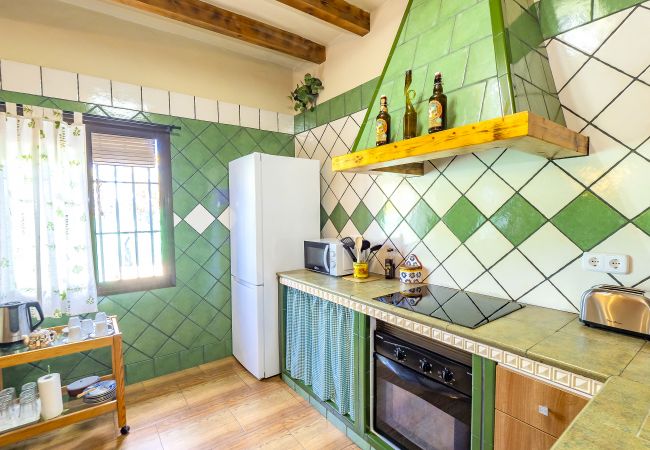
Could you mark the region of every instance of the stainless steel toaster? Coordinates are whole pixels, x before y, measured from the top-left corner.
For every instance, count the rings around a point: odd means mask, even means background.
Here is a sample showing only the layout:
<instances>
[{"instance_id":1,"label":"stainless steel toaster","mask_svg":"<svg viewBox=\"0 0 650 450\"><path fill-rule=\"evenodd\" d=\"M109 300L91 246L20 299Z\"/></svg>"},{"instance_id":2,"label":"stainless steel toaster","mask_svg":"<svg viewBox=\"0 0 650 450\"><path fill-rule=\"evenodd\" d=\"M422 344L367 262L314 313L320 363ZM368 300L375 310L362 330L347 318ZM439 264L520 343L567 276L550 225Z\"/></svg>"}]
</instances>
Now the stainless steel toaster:
<instances>
[{"instance_id":1,"label":"stainless steel toaster","mask_svg":"<svg viewBox=\"0 0 650 450\"><path fill-rule=\"evenodd\" d=\"M611 329L617 331L629 333L642 336L650 339L650 299L647 292L640 290L618 286L608 285L598 285L586 291L582 296L580 320L587 325Z\"/></svg>"}]
</instances>

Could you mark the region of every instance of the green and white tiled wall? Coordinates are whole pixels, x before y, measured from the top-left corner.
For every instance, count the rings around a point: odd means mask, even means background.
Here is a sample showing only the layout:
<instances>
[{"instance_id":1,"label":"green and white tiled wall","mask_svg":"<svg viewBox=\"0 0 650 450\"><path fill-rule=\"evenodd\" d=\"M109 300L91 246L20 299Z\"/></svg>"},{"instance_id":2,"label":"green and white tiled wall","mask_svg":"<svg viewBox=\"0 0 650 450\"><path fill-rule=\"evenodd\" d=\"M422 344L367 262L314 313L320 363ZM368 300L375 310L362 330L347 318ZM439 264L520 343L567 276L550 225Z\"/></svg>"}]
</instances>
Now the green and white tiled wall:
<instances>
[{"instance_id":1,"label":"green and white tiled wall","mask_svg":"<svg viewBox=\"0 0 650 450\"><path fill-rule=\"evenodd\" d=\"M646 38L650 23L650 6L647 2L560 35L544 44L569 127L591 137L591 153L589 157L552 161L510 150L498 150L427 162L427 175L408 179L392 175L343 174L331 172L331 157L350 152L365 116L362 110L310 128L296 134L296 156L321 160L321 225L324 238L362 234L373 242L386 244L370 269L380 273L386 247L394 247L401 256L414 251L428 270L426 281L510 298L531 304L577 312L582 291L598 283L611 283L650 289L650 112L644 105L650 104L650 42ZM581 253L588 250L629 254L634 260L631 274L613 276L582 270L580 261ZM392 120L401 122L398 111Z\"/></svg>"},{"instance_id":2,"label":"green and white tiled wall","mask_svg":"<svg viewBox=\"0 0 650 450\"><path fill-rule=\"evenodd\" d=\"M150 122L179 125L181 129L172 132L172 167L177 287L100 298L99 309L118 316L124 336L124 352L127 382L135 382L201 364L231 354L230 256L228 206L228 161L253 151L292 156L294 151L293 120L288 121L277 113L246 110L236 104L236 116L229 106L219 109L216 102L145 88L125 88L122 84L105 80L85 80L83 75L71 77L42 68L35 71L28 67L3 60L0 66L3 87L21 91L0 90L0 100ZM15 385L34 380L48 371L61 373L63 383L91 374L109 373L111 356L105 349L82 354L77 354L3 370L5 384ZM78 102L78 98L99 101ZM281 126L287 133L276 132ZM195 117L213 119L199 121Z\"/></svg>"}]
</instances>

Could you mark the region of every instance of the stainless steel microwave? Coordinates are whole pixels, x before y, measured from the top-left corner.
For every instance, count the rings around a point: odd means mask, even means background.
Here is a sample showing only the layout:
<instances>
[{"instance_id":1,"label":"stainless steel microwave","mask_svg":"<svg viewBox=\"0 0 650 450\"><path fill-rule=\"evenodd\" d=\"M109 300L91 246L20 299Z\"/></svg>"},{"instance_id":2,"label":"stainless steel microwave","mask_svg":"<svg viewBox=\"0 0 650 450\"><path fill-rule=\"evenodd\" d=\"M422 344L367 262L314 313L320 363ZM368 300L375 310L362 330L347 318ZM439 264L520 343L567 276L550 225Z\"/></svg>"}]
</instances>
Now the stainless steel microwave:
<instances>
[{"instance_id":1,"label":"stainless steel microwave","mask_svg":"<svg viewBox=\"0 0 650 450\"><path fill-rule=\"evenodd\" d=\"M321 239L312 241L304 241L304 267L310 270L327 274L334 276L343 276L353 274L353 265L352 260L349 254L345 249L342 243L336 239Z\"/></svg>"}]
</instances>

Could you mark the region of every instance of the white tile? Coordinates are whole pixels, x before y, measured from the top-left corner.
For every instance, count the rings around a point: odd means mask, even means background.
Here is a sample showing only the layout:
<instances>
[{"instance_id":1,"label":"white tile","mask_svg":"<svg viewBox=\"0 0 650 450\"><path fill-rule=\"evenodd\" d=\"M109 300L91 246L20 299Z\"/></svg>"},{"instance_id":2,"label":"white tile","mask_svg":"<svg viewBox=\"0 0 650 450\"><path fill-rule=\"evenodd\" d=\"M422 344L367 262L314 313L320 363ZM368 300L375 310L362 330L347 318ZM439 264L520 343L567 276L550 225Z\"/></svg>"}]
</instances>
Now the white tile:
<instances>
[{"instance_id":1,"label":"white tile","mask_svg":"<svg viewBox=\"0 0 650 450\"><path fill-rule=\"evenodd\" d=\"M411 251L416 255L420 261L423 267L423 279L425 278L438 267L439 263L435 257L422 241L416 245L416 247Z\"/></svg>"},{"instance_id":2,"label":"white tile","mask_svg":"<svg viewBox=\"0 0 650 450\"><path fill-rule=\"evenodd\" d=\"M278 131L282 133L289 134L294 134L294 116L288 114L278 113Z\"/></svg>"},{"instance_id":3,"label":"white tile","mask_svg":"<svg viewBox=\"0 0 650 450\"><path fill-rule=\"evenodd\" d=\"M440 266L433 271L426 280L427 283L434 284L440 286L448 287L454 289L461 289L454 280L444 268L441 264Z\"/></svg>"},{"instance_id":4,"label":"white tile","mask_svg":"<svg viewBox=\"0 0 650 450\"><path fill-rule=\"evenodd\" d=\"M260 110L260 129L268 131L272 131L277 132L278 130L278 114L279 113L265 110Z\"/></svg>"},{"instance_id":5,"label":"white tile","mask_svg":"<svg viewBox=\"0 0 650 450\"><path fill-rule=\"evenodd\" d=\"M329 123L328 125L334 130L336 134L340 134L344 127L346 122L347 122L348 118L349 117L345 116L330 122Z\"/></svg>"},{"instance_id":6,"label":"white tile","mask_svg":"<svg viewBox=\"0 0 650 450\"><path fill-rule=\"evenodd\" d=\"M568 110L564 107L562 107L562 111L564 116L567 128L574 131L579 132L588 124L582 119Z\"/></svg>"},{"instance_id":7,"label":"white tile","mask_svg":"<svg viewBox=\"0 0 650 450\"><path fill-rule=\"evenodd\" d=\"M350 217L360 202L360 198L359 197L352 188L348 187L343 195L340 200L342 206Z\"/></svg>"},{"instance_id":8,"label":"white tile","mask_svg":"<svg viewBox=\"0 0 650 450\"><path fill-rule=\"evenodd\" d=\"M582 265L580 260L576 260L557 274L553 276L550 280L574 305L579 305L582 294L588 289L598 284L611 284L612 280L607 274L582 270Z\"/></svg>"},{"instance_id":9,"label":"white tile","mask_svg":"<svg viewBox=\"0 0 650 450\"><path fill-rule=\"evenodd\" d=\"M551 163L549 164L536 175L520 192L527 200L548 218L553 216L584 190L584 187L567 175L560 169Z\"/></svg>"},{"instance_id":10,"label":"white tile","mask_svg":"<svg viewBox=\"0 0 650 450\"><path fill-rule=\"evenodd\" d=\"M222 213L218 218L219 222L221 222L226 228L230 229L230 210L228 206Z\"/></svg>"},{"instance_id":11,"label":"white tile","mask_svg":"<svg viewBox=\"0 0 650 450\"><path fill-rule=\"evenodd\" d=\"M183 94L174 92L170 92L170 113L172 116L190 118L195 119L195 110L194 97L190 95Z\"/></svg>"},{"instance_id":12,"label":"white tile","mask_svg":"<svg viewBox=\"0 0 650 450\"><path fill-rule=\"evenodd\" d=\"M650 139L643 144L639 147L638 147L636 151L647 158L650 159Z\"/></svg>"},{"instance_id":13,"label":"white tile","mask_svg":"<svg viewBox=\"0 0 650 450\"><path fill-rule=\"evenodd\" d=\"M321 204L328 215L330 215L337 204L338 200L329 187L323 195L322 194Z\"/></svg>"},{"instance_id":14,"label":"white tile","mask_svg":"<svg viewBox=\"0 0 650 450\"><path fill-rule=\"evenodd\" d=\"M387 236L380 226L377 222L373 220L367 229L364 233L364 238L368 240L374 244L382 244L386 242ZM383 261L385 259L389 246L384 245L378 253L379 261Z\"/></svg>"},{"instance_id":15,"label":"white tile","mask_svg":"<svg viewBox=\"0 0 650 450\"><path fill-rule=\"evenodd\" d=\"M321 231L321 237L324 238L336 238L339 236L338 232L329 218Z\"/></svg>"},{"instance_id":16,"label":"white tile","mask_svg":"<svg viewBox=\"0 0 650 450\"><path fill-rule=\"evenodd\" d=\"M374 183L369 189L365 196L363 200L366 206L374 217L379 211L384 205L388 199L381 189Z\"/></svg>"},{"instance_id":17,"label":"white tile","mask_svg":"<svg viewBox=\"0 0 650 450\"><path fill-rule=\"evenodd\" d=\"M191 226L200 234L213 222L214 222L215 218L209 211L200 204L199 204L185 217L185 221Z\"/></svg>"},{"instance_id":18,"label":"white tile","mask_svg":"<svg viewBox=\"0 0 650 450\"><path fill-rule=\"evenodd\" d=\"M437 259L442 262L457 248L462 244L458 239L441 220L433 228L425 237L423 241L425 244Z\"/></svg>"},{"instance_id":19,"label":"white tile","mask_svg":"<svg viewBox=\"0 0 650 450\"><path fill-rule=\"evenodd\" d=\"M329 124L323 124L323 125L313 128L311 131L317 139L319 142L324 132L328 125Z\"/></svg>"},{"instance_id":20,"label":"white tile","mask_svg":"<svg viewBox=\"0 0 650 450\"><path fill-rule=\"evenodd\" d=\"M585 185L589 186L600 177L617 162L629 153L629 150L600 131L592 126L588 126L581 134L589 137L589 155L585 157L560 159L556 163Z\"/></svg>"},{"instance_id":21,"label":"white tile","mask_svg":"<svg viewBox=\"0 0 650 450\"><path fill-rule=\"evenodd\" d=\"M321 167L321 175L328 185L332 180L334 176L334 172L332 170L331 165L332 167L331 158L327 157L325 161L323 163Z\"/></svg>"},{"instance_id":22,"label":"white tile","mask_svg":"<svg viewBox=\"0 0 650 450\"><path fill-rule=\"evenodd\" d=\"M102 105L111 106L112 102L111 88L111 84L110 80L81 74L79 74L79 100L83 102L98 104Z\"/></svg>"},{"instance_id":23,"label":"white tile","mask_svg":"<svg viewBox=\"0 0 650 450\"><path fill-rule=\"evenodd\" d=\"M41 95L41 68L36 65L22 63L3 59L0 62L0 66L2 78L2 89L5 90L36 95Z\"/></svg>"},{"instance_id":24,"label":"white tile","mask_svg":"<svg viewBox=\"0 0 650 450\"><path fill-rule=\"evenodd\" d=\"M544 280L543 275L528 262L518 250L514 250L491 269L490 272L500 284L514 299L518 299L528 291Z\"/></svg>"},{"instance_id":25,"label":"white tile","mask_svg":"<svg viewBox=\"0 0 650 450\"><path fill-rule=\"evenodd\" d=\"M650 87L636 80L632 85L621 94L594 122L596 126L612 135L631 148L635 148L648 138L650 134L650 108L642 107L638 105L650 105Z\"/></svg>"},{"instance_id":26,"label":"white tile","mask_svg":"<svg viewBox=\"0 0 650 450\"><path fill-rule=\"evenodd\" d=\"M631 154L616 166L599 181L592 186L593 191L613 206L620 212L631 219L642 212L650 206L650 167L650 163L636 154Z\"/></svg>"},{"instance_id":27,"label":"white tile","mask_svg":"<svg viewBox=\"0 0 650 450\"><path fill-rule=\"evenodd\" d=\"M356 138L360 128L360 127L350 116L346 121L340 133L341 138L348 148L351 148Z\"/></svg>"},{"instance_id":28,"label":"white tile","mask_svg":"<svg viewBox=\"0 0 650 450\"><path fill-rule=\"evenodd\" d=\"M574 259L581 255L582 251L558 230L554 225L549 222L544 225L518 247L521 252L547 277L554 273L562 267L568 264Z\"/></svg>"},{"instance_id":29,"label":"white tile","mask_svg":"<svg viewBox=\"0 0 650 450\"><path fill-rule=\"evenodd\" d=\"M633 80L629 77L615 70L596 60L592 59L584 66L559 94L561 103L566 106L586 120L592 120L608 104Z\"/></svg>"},{"instance_id":30,"label":"white tile","mask_svg":"<svg viewBox=\"0 0 650 450\"><path fill-rule=\"evenodd\" d=\"M467 240L465 244L488 269L507 253L512 250L513 246L498 230L491 222L487 221L471 236Z\"/></svg>"},{"instance_id":31,"label":"white tile","mask_svg":"<svg viewBox=\"0 0 650 450\"><path fill-rule=\"evenodd\" d=\"M138 110L142 110L141 86L121 82L113 81L112 84L112 98L113 106L123 108Z\"/></svg>"},{"instance_id":32,"label":"white tile","mask_svg":"<svg viewBox=\"0 0 650 450\"><path fill-rule=\"evenodd\" d=\"M219 122L218 106L218 102L216 100L208 99L200 97L195 97L196 119L201 120L217 123Z\"/></svg>"},{"instance_id":33,"label":"white tile","mask_svg":"<svg viewBox=\"0 0 650 450\"><path fill-rule=\"evenodd\" d=\"M479 158L485 164L489 166L505 151L505 148L494 148L494 149L483 151L475 154L475 156Z\"/></svg>"},{"instance_id":34,"label":"white tile","mask_svg":"<svg viewBox=\"0 0 650 450\"><path fill-rule=\"evenodd\" d=\"M492 171L488 170L472 187L466 194L467 198L487 217L491 217L515 192Z\"/></svg>"},{"instance_id":35,"label":"white tile","mask_svg":"<svg viewBox=\"0 0 650 450\"><path fill-rule=\"evenodd\" d=\"M487 295L494 296L500 298L509 298L508 294L502 289L496 281L488 272L483 273L477 280L470 284L466 289L468 292L472 292Z\"/></svg>"},{"instance_id":36,"label":"white tile","mask_svg":"<svg viewBox=\"0 0 650 450\"><path fill-rule=\"evenodd\" d=\"M395 191L402 181L403 177L398 175L392 174L380 174L376 179L377 184L388 197L391 197L394 191Z\"/></svg>"},{"instance_id":37,"label":"white tile","mask_svg":"<svg viewBox=\"0 0 650 450\"><path fill-rule=\"evenodd\" d=\"M328 158L328 154L327 152L320 143L318 143L314 152L311 159L317 160L321 162L320 166L322 167L325 162Z\"/></svg>"},{"instance_id":38,"label":"white tile","mask_svg":"<svg viewBox=\"0 0 650 450\"><path fill-rule=\"evenodd\" d=\"M365 117L367 113L368 109L364 109L362 110L352 114L350 117L360 126L363 124Z\"/></svg>"},{"instance_id":39,"label":"white tile","mask_svg":"<svg viewBox=\"0 0 650 450\"><path fill-rule=\"evenodd\" d=\"M337 172L334 176L330 184L330 188L334 194L337 199L340 199L349 185L341 173Z\"/></svg>"},{"instance_id":40,"label":"white tile","mask_svg":"<svg viewBox=\"0 0 650 450\"><path fill-rule=\"evenodd\" d=\"M437 169L427 160L424 167L425 171L423 176L413 177L407 178L408 183L415 189L418 194L422 195L428 190L438 177L439 173Z\"/></svg>"},{"instance_id":41,"label":"white tile","mask_svg":"<svg viewBox=\"0 0 650 450\"><path fill-rule=\"evenodd\" d=\"M77 74L75 73L43 67L42 70L43 96L76 101L78 100L78 83Z\"/></svg>"},{"instance_id":42,"label":"white tile","mask_svg":"<svg viewBox=\"0 0 650 450\"><path fill-rule=\"evenodd\" d=\"M182 220L179 216L174 213L173 214L173 222L175 228Z\"/></svg>"},{"instance_id":43,"label":"white tile","mask_svg":"<svg viewBox=\"0 0 650 450\"><path fill-rule=\"evenodd\" d=\"M239 126L240 124L240 116L239 105L226 102L219 101L219 122L221 123ZM307 150L307 148L304 149Z\"/></svg>"},{"instance_id":44,"label":"white tile","mask_svg":"<svg viewBox=\"0 0 650 450\"><path fill-rule=\"evenodd\" d=\"M431 188L424 194L423 198L436 213L438 216L442 217L461 196L460 192L444 177L440 176L433 184Z\"/></svg>"},{"instance_id":45,"label":"white tile","mask_svg":"<svg viewBox=\"0 0 650 450\"><path fill-rule=\"evenodd\" d=\"M545 281L530 292L519 299L519 302L543 307L566 311L574 313L579 312L579 307L573 304L562 295L549 281Z\"/></svg>"},{"instance_id":46,"label":"white tile","mask_svg":"<svg viewBox=\"0 0 650 450\"><path fill-rule=\"evenodd\" d=\"M443 265L447 271L454 279L461 288L464 289L472 282L478 278L485 270L475 257L469 252L465 246L461 245L447 260L443 262Z\"/></svg>"},{"instance_id":47,"label":"white tile","mask_svg":"<svg viewBox=\"0 0 650 450\"><path fill-rule=\"evenodd\" d=\"M638 78L640 79L648 84L650 84L650 67Z\"/></svg>"},{"instance_id":48,"label":"white tile","mask_svg":"<svg viewBox=\"0 0 650 450\"><path fill-rule=\"evenodd\" d=\"M404 179L391 196L391 200L402 216L406 216L418 201L420 197L407 181Z\"/></svg>"},{"instance_id":49,"label":"white tile","mask_svg":"<svg viewBox=\"0 0 650 450\"><path fill-rule=\"evenodd\" d=\"M390 239L393 243L398 251L405 257L412 252L415 247L420 241L419 237L415 233L405 221L402 221L399 225L390 235Z\"/></svg>"},{"instance_id":50,"label":"white tile","mask_svg":"<svg viewBox=\"0 0 650 450\"><path fill-rule=\"evenodd\" d=\"M143 111L159 114L169 115L169 92L165 90L146 87L142 87L142 91Z\"/></svg>"},{"instance_id":51,"label":"white tile","mask_svg":"<svg viewBox=\"0 0 650 450\"><path fill-rule=\"evenodd\" d=\"M609 36L621 23L628 15L630 11L621 11L621 12L576 28L567 32L560 34L557 38L589 54L593 54Z\"/></svg>"},{"instance_id":52,"label":"white tile","mask_svg":"<svg viewBox=\"0 0 650 450\"><path fill-rule=\"evenodd\" d=\"M302 135L298 135L301 136L305 135L304 139L300 138L301 141L306 154L311 158L312 158L315 152L318 145L318 139L314 135L311 130L306 132ZM222 104L220 101L220 116L223 120L223 111Z\"/></svg>"},{"instance_id":53,"label":"white tile","mask_svg":"<svg viewBox=\"0 0 650 450\"><path fill-rule=\"evenodd\" d=\"M343 228L340 233L340 236L357 236L361 234L356 228L354 224L351 220L348 220Z\"/></svg>"},{"instance_id":54,"label":"white tile","mask_svg":"<svg viewBox=\"0 0 650 450\"><path fill-rule=\"evenodd\" d=\"M319 141L323 147L329 154L332 150L338 137L336 131L328 124L325 129Z\"/></svg>"},{"instance_id":55,"label":"white tile","mask_svg":"<svg viewBox=\"0 0 650 450\"><path fill-rule=\"evenodd\" d=\"M391 201L388 201L384 206L382 210L384 215L384 219L382 225L383 230L390 236L397 227L403 220L397 209Z\"/></svg>"},{"instance_id":56,"label":"white tile","mask_svg":"<svg viewBox=\"0 0 650 450\"><path fill-rule=\"evenodd\" d=\"M582 53L555 39L553 39L547 48L549 60L555 85L558 91L562 89L566 83L589 58Z\"/></svg>"},{"instance_id":57,"label":"white tile","mask_svg":"<svg viewBox=\"0 0 650 450\"><path fill-rule=\"evenodd\" d=\"M244 127L260 129L260 109L251 107L240 105L240 125Z\"/></svg>"},{"instance_id":58,"label":"white tile","mask_svg":"<svg viewBox=\"0 0 650 450\"><path fill-rule=\"evenodd\" d=\"M650 11L642 8L637 8L601 47L595 54L596 57L635 77L641 74L650 64L650 40L647 33L650 29Z\"/></svg>"},{"instance_id":59,"label":"white tile","mask_svg":"<svg viewBox=\"0 0 650 450\"><path fill-rule=\"evenodd\" d=\"M353 188L359 197L363 198L371 187L373 183L372 179L369 174L357 173L354 177L351 183L352 188Z\"/></svg>"},{"instance_id":60,"label":"white tile","mask_svg":"<svg viewBox=\"0 0 650 450\"><path fill-rule=\"evenodd\" d=\"M612 253L619 253L631 256L632 263L631 265L632 271L628 274L616 274L613 276L626 286L633 286L646 278L650 276L650 237L632 224L628 224L620 230L600 244L595 247L593 251L597 252Z\"/></svg>"},{"instance_id":61,"label":"white tile","mask_svg":"<svg viewBox=\"0 0 650 450\"><path fill-rule=\"evenodd\" d=\"M512 187L516 190L521 188L526 182L546 164L547 160L539 156L519 151L507 149L503 154L491 167L493 171L506 181Z\"/></svg>"},{"instance_id":62,"label":"white tile","mask_svg":"<svg viewBox=\"0 0 650 450\"><path fill-rule=\"evenodd\" d=\"M466 192L470 187L487 169L485 165L477 158L473 154L457 156L444 171L444 176L461 192Z\"/></svg>"}]
</instances>

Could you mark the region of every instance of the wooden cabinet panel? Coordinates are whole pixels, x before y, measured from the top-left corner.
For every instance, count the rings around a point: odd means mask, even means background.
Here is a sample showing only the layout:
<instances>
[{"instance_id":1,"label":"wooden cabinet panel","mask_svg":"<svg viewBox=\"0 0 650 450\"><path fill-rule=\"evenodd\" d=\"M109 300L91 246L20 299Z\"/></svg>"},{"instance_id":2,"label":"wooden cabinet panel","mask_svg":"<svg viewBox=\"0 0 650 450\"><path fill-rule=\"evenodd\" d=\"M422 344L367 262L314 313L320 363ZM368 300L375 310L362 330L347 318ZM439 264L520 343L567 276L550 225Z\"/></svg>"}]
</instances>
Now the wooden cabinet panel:
<instances>
[{"instance_id":1,"label":"wooden cabinet panel","mask_svg":"<svg viewBox=\"0 0 650 450\"><path fill-rule=\"evenodd\" d=\"M553 436L559 437L589 400L510 370L497 365L496 386L496 409L505 413ZM539 411L547 407L547 415Z\"/></svg>"},{"instance_id":2,"label":"wooden cabinet panel","mask_svg":"<svg viewBox=\"0 0 650 450\"><path fill-rule=\"evenodd\" d=\"M494 450L549 450L555 442L556 438L533 427L502 412L497 410L495 416L495 431Z\"/></svg>"}]
</instances>

